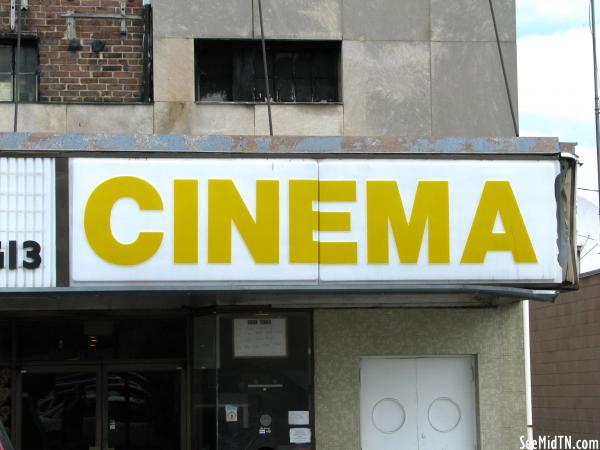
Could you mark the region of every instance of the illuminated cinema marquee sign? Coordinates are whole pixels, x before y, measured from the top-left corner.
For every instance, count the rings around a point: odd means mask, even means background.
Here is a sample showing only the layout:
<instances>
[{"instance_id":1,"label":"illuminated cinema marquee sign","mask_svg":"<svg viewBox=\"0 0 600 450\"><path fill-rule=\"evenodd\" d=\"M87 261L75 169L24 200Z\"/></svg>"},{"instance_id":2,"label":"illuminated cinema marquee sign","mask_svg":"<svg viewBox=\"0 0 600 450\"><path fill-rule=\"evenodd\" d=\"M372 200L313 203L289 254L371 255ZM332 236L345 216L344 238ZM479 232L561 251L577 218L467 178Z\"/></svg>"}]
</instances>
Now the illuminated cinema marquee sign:
<instances>
[{"instance_id":1,"label":"illuminated cinema marquee sign","mask_svg":"<svg viewBox=\"0 0 600 450\"><path fill-rule=\"evenodd\" d=\"M131 160L75 159L71 161L72 187L72 283L103 282L236 282L267 283L289 281L301 283L462 282L562 282L562 272L557 259L557 209L553 183L559 172L558 161L499 161L421 160L340 160L273 159Z\"/></svg>"}]
</instances>

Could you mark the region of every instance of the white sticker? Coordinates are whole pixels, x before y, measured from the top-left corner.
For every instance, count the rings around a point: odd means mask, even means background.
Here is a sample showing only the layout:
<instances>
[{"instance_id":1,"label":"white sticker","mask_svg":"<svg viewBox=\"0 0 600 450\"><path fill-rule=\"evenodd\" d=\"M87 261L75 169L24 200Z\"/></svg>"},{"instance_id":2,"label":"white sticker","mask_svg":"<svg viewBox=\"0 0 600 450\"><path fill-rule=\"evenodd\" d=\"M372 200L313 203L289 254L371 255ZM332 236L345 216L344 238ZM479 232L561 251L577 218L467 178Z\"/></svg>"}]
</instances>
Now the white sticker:
<instances>
[{"instance_id":1,"label":"white sticker","mask_svg":"<svg viewBox=\"0 0 600 450\"><path fill-rule=\"evenodd\" d=\"M307 411L288 411L288 421L289 425L309 425L309 412Z\"/></svg>"},{"instance_id":2,"label":"white sticker","mask_svg":"<svg viewBox=\"0 0 600 450\"><path fill-rule=\"evenodd\" d=\"M225 416L226 422L237 422L238 420L238 407L235 405L234 405L229 404L225 405Z\"/></svg>"},{"instance_id":3,"label":"white sticker","mask_svg":"<svg viewBox=\"0 0 600 450\"><path fill-rule=\"evenodd\" d=\"M311 428L290 428L290 443L295 444L305 444L311 442Z\"/></svg>"}]
</instances>

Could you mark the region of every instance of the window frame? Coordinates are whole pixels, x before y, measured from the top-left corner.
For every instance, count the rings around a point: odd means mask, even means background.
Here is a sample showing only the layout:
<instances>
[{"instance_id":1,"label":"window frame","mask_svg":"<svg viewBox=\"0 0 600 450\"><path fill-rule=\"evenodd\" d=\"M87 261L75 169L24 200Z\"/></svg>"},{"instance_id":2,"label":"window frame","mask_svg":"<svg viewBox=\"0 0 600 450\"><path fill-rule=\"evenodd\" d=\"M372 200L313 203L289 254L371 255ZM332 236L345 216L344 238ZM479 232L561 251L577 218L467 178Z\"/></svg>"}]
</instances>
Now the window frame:
<instances>
[{"instance_id":1,"label":"window frame","mask_svg":"<svg viewBox=\"0 0 600 450\"><path fill-rule=\"evenodd\" d=\"M19 73L19 78L24 75L29 76L33 75L35 80L34 84L33 101L29 100L23 100L19 98L19 103L38 103L39 101L40 70L38 37L26 36L21 36L21 49L28 48L33 48L35 51L35 72L28 71L26 72L21 69ZM10 76L11 92L11 96L10 100L4 100L0 99L0 103L14 103L16 91L15 83L16 77L16 60L17 38L12 35L8 37L4 36L0 36L0 47L10 47L11 51L10 72L0 72L0 76ZM21 93L20 97L24 95Z\"/></svg>"},{"instance_id":2,"label":"window frame","mask_svg":"<svg viewBox=\"0 0 600 450\"><path fill-rule=\"evenodd\" d=\"M343 105L342 78L342 40L287 40L273 39L265 41L268 61L269 83L272 104L277 105ZM245 52L248 59L260 57L260 68L253 64L256 69L251 75L256 87L260 79L264 83L264 79L262 67L262 58L261 41L256 39L225 39L203 38L194 40L195 100L196 104L231 104L262 105L266 104L266 99L235 99L235 92L245 87L236 83L235 75L236 69L234 61L236 51L238 59ZM329 53L335 56L334 70L329 78L334 81L335 97L334 101L323 100L319 101L278 101L275 87L278 77L274 76L278 69L273 62L280 55L286 54L295 55L308 54L320 46L321 54ZM203 50L213 53L220 44L231 53L231 65L227 79L231 81L228 92L232 100L214 99L202 99L200 55ZM325 78L314 76L315 66L313 57L310 68L312 72L310 80L311 86L311 95L314 97L315 79ZM295 77L295 68L294 66L293 82L301 77ZM250 84L244 88L254 88Z\"/></svg>"}]
</instances>

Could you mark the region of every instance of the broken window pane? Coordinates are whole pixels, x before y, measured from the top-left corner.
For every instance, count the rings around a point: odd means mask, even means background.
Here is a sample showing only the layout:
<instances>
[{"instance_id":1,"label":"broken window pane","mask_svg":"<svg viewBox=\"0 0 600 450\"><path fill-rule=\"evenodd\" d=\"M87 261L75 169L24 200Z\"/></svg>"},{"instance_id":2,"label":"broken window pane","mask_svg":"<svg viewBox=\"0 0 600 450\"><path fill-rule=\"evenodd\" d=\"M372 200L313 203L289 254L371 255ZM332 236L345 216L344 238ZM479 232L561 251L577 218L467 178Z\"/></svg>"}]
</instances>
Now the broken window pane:
<instances>
[{"instance_id":1,"label":"broken window pane","mask_svg":"<svg viewBox=\"0 0 600 450\"><path fill-rule=\"evenodd\" d=\"M295 62L295 77L296 97L296 101L301 102L312 102L313 98L312 79L311 75L312 69L312 55L308 52L301 52L296 55Z\"/></svg>"},{"instance_id":2,"label":"broken window pane","mask_svg":"<svg viewBox=\"0 0 600 450\"><path fill-rule=\"evenodd\" d=\"M19 98L18 96L20 102L35 102L37 97L37 74L20 74L18 80L18 86Z\"/></svg>"},{"instance_id":3,"label":"broken window pane","mask_svg":"<svg viewBox=\"0 0 600 450\"><path fill-rule=\"evenodd\" d=\"M20 68L20 73L36 73L38 69L38 62L37 49L33 47L21 47Z\"/></svg>"},{"instance_id":4,"label":"broken window pane","mask_svg":"<svg viewBox=\"0 0 600 450\"><path fill-rule=\"evenodd\" d=\"M12 101L13 97L13 79L11 74L0 73L0 101Z\"/></svg>"},{"instance_id":5,"label":"broken window pane","mask_svg":"<svg viewBox=\"0 0 600 450\"><path fill-rule=\"evenodd\" d=\"M19 101L28 102L33 102L37 101L38 95L38 51L34 41L26 40L22 44L20 51L18 87L20 93L19 97ZM10 40L3 40L0 46L0 102L13 101L13 91L15 87L16 73L16 41Z\"/></svg>"},{"instance_id":6,"label":"broken window pane","mask_svg":"<svg viewBox=\"0 0 600 450\"><path fill-rule=\"evenodd\" d=\"M12 73L12 57L13 59L12 50L12 46L0 45L0 73Z\"/></svg>"},{"instance_id":7,"label":"broken window pane","mask_svg":"<svg viewBox=\"0 0 600 450\"><path fill-rule=\"evenodd\" d=\"M272 101L285 103L302 102L335 102L339 101L338 90L338 71L341 46L339 41L267 41L266 45L269 86ZM254 40L196 40L196 51L197 101L210 101L265 102L266 96L264 66L261 42Z\"/></svg>"},{"instance_id":8,"label":"broken window pane","mask_svg":"<svg viewBox=\"0 0 600 450\"><path fill-rule=\"evenodd\" d=\"M275 54L274 72L275 71L274 79L275 83L275 98L277 102L295 102L294 87L294 53L285 53L279 52Z\"/></svg>"},{"instance_id":9,"label":"broken window pane","mask_svg":"<svg viewBox=\"0 0 600 450\"><path fill-rule=\"evenodd\" d=\"M254 54L250 52L239 51L234 53L233 58L233 75L232 100L239 101L246 101L250 102L254 101L254 86L255 82L254 69Z\"/></svg>"},{"instance_id":10,"label":"broken window pane","mask_svg":"<svg viewBox=\"0 0 600 450\"><path fill-rule=\"evenodd\" d=\"M232 56L231 52L213 51L209 50L200 57L197 61L197 70L200 95L200 100L205 101L232 101Z\"/></svg>"}]
</instances>

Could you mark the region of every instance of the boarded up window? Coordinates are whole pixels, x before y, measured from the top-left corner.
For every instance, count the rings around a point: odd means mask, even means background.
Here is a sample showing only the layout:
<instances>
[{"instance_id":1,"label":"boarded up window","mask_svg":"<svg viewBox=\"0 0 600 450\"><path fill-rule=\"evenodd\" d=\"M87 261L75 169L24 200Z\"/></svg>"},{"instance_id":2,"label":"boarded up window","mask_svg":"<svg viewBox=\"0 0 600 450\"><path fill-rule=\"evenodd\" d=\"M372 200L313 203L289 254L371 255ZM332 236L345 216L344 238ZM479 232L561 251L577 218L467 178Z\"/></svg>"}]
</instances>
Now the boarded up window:
<instances>
[{"instance_id":1,"label":"boarded up window","mask_svg":"<svg viewBox=\"0 0 600 450\"><path fill-rule=\"evenodd\" d=\"M267 61L270 93L273 101L284 103L306 102L311 103L340 101L339 88L338 83L341 45L339 41L267 41ZM249 102L262 102L266 101L265 78L260 41L238 40L196 40L196 97L198 101Z\"/></svg>"}]
</instances>

